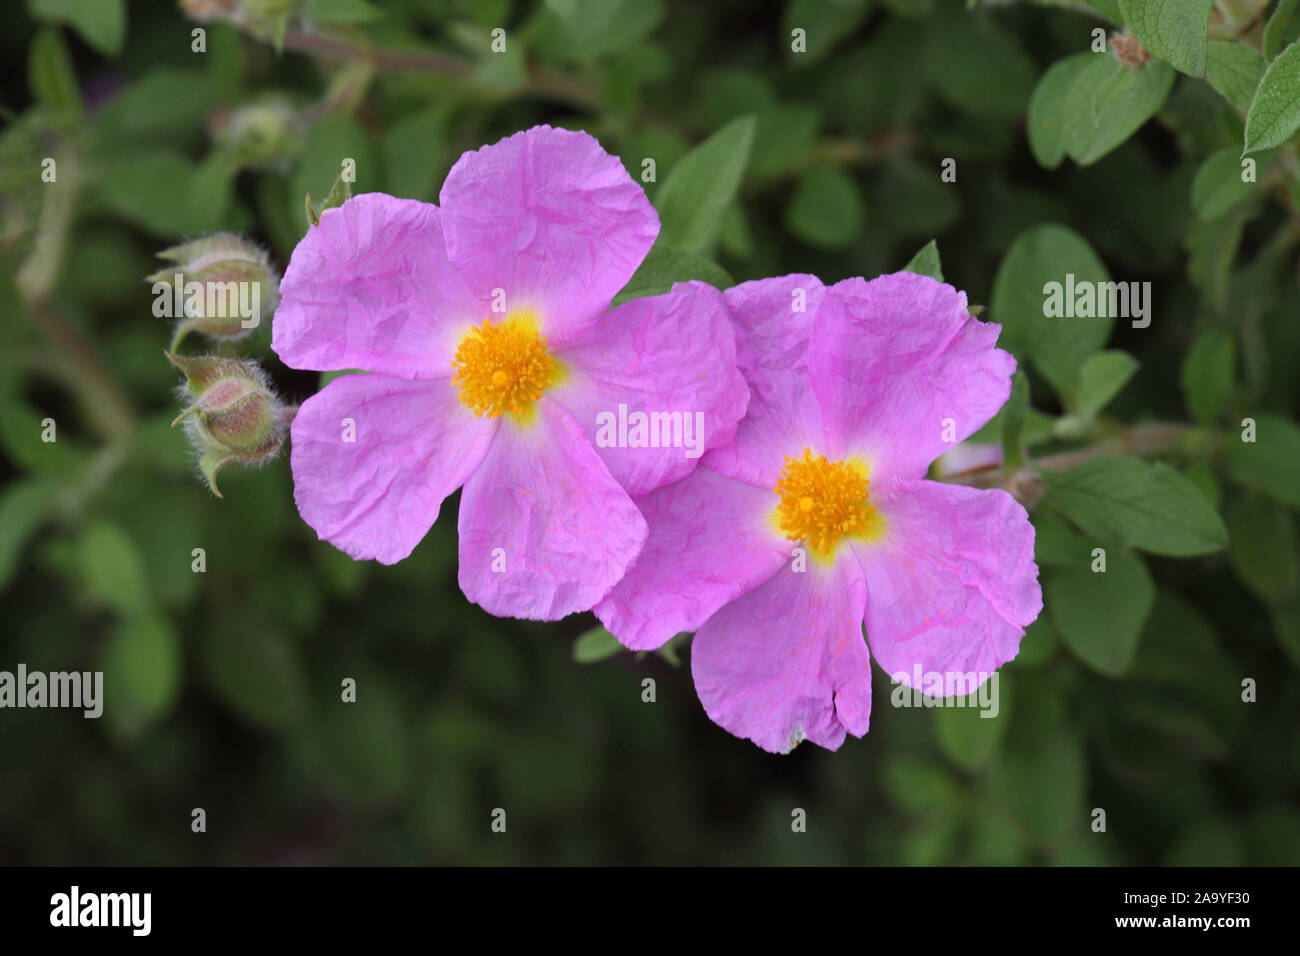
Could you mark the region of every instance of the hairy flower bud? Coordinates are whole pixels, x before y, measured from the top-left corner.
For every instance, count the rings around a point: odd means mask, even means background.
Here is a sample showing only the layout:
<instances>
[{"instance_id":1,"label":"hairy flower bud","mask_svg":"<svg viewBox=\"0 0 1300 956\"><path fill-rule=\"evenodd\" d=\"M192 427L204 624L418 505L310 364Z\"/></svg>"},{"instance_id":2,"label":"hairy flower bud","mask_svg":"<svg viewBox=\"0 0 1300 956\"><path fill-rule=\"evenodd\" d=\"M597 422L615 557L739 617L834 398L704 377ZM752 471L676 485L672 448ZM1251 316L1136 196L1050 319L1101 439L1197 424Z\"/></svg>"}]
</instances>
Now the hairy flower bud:
<instances>
[{"instance_id":1,"label":"hairy flower bud","mask_svg":"<svg viewBox=\"0 0 1300 956\"><path fill-rule=\"evenodd\" d=\"M217 146L230 157L233 169L250 168L286 167L291 157L300 149L302 142L302 123L288 98L279 94L273 94L229 110L222 110L213 114L209 123L210 131Z\"/></svg>"},{"instance_id":2,"label":"hairy flower bud","mask_svg":"<svg viewBox=\"0 0 1300 956\"><path fill-rule=\"evenodd\" d=\"M186 375L186 384L179 388L180 399L190 404L172 424L184 422L191 443L199 453L199 468L213 493L220 498L215 475L226 463L263 464L278 454L297 408L284 406L271 389L262 369L253 361L211 356L183 356L168 352L166 357Z\"/></svg>"},{"instance_id":3,"label":"hairy flower bud","mask_svg":"<svg viewBox=\"0 0 1300 956\"><path fill-rule=\"evenodd\" d=\"M220 233L164 250L157 256L175 263L146 277L153 283L155 316L180 318L170 347L174 352L188 333L196 331L216 339L230 341L247 337L260 324L263 313L271 313L278 302L279 276L271 266L266 251L235 234Z\"/></svg>"},{"instance_id":4,"label":"hairy flower bud","mask_svg":"<svg viewBox=\"0 0 1300 956\"><path fill-rule=\"evenodd\" d=\"M190 17L201 22L224 20L240 25L259 38L270 41L280 48L289 22L301 0L180 0L180 7Z\"/></svg>"}]
</instances>

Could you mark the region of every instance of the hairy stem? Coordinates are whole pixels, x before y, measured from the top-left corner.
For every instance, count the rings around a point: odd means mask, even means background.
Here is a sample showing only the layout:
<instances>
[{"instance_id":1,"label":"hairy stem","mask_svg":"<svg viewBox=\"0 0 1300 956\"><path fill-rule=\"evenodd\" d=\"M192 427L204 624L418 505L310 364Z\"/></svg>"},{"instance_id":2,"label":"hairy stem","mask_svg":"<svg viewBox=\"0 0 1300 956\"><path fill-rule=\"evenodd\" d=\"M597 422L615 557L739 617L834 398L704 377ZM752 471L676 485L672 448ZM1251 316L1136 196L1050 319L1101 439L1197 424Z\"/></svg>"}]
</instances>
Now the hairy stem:
<instances>
[{"instance_id":1,"label":"hairy stem","mask_svg":"<svg viewBox=\"0 0 1300 956\"><path fill-rule=\"evenodd\" d=\"M948 475L938 480L977 487L1012 490L1029 475L1066 470L1099 457L1136 455L1143 456L1156 456L1177 450L1194 431L1193 426L1170 423L1154 423L1126 428L1115 435L1083 448L1028 460L1018 468L989 467Z\"/></svg>"},{"instance_id":2,"label":"hairy stem","mask_svg":"<svg viewBox=\"0 0 1300 956\"><path fill-rule=\"evenodd\" d=\"M75 327L49 301L63 257L79 184L79 169L75 152L63 151L56 160L61 181L47 192L43 203L34 246L18 270L17 287L27 315L51 345L69 370L64 379L77 394L88 420L110 442L120 441L132 430L134 417L129 401L91 346Z\"/></svg>"}]
</instances>

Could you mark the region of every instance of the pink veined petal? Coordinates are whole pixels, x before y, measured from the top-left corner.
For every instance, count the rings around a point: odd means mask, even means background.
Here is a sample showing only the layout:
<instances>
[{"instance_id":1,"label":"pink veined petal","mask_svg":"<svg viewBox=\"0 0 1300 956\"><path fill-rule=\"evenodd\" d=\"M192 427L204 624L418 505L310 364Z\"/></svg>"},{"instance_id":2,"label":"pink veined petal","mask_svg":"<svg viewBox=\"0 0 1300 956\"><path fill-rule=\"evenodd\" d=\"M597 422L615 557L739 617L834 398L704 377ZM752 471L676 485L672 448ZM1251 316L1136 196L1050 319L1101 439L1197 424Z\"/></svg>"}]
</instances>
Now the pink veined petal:
<instances>
[{"instance_id":1,"label":"pink veined petal","mask_svg":"<svg viewBox=\"0 0 1300 956\"><path fill-rule=\"evenodd\" d=\"M786 457L800 455L806 446L822 454L826 443L822 415L809 382L807 363L809 342L826 289L814 275L792 274L786 276L742 283L723 294L736 326L738 363L752 393L746 414L738 426L734 443L709 453L704 462L724 474L769 490L775 485Z\"/></svg>"},{"instance_id":2,"label":"pink veined petal","mask_svg":"<svg viewBox=\"0 0 1300 956\"><path fill-rule=\"evenodd\" d=\"M612 310L572 347L556 352L567 373L563 382L548 393L572 413L617 481L632 495L644 494L690 473L706 450L730 442L748 403L748 389L736 365L734 335L721 293L703 282L677 283L669 294L632 300ZM635 428L638 414L647 416L649 424L640 436ZM641 440L660 447L619 447Z\"/></svg>"},{"instance_id":3,"label":"pink veined petal","mask_svg":"<svg viewBox=\"0 0 1300 956\"><path fill-rule=\"evenodd\" d=\"M506 309L533 309L553 346L597 319L639 266L658 235L659 219L640 185L634 182L620 163L586 133L538 126L462 156L450 171L440 194L448 256L474 292L490 296L495 288L504 291Z\"/></svg>"},{"instance_id":4,"label":"pink veined petal","mask_svg":"<svg viewBox=\"0 0 1300 956\"><path fill-rule=\"evenodd\" d=\"M273 319L272 348L289 367L319 370L363 369L403 378L451 377L454 351L463 331L490 314L490 297L475 298L452 270L446 257L440 211L433 205L372 193L354 196L340 207L326 210L294 250L280 287L281 301Z\"/></svg>"},{"instance_id":5,"label":"pink veined petal","mask_svg":"<svg viewBox=\"0 0 1300 956\"><path fill-rule=\"evenodd\" d=\"M459 521L460 586L467 597L494 615L552 621L591 608L621 578L638 554L646 538L646 524L636 506L611 475L568 412L545 397L536 405L538 419L524 427L505 420L481 466L464 485Z\"/></svg>"},{"instance_id":6,"label":"pink veined petal","mask_svg":"<svg viewBox=\"0 0 1300 956\"><path fill-rule=\"evenodd\" d=\"M656 649L679 632L697 630L721 607L769 579L790 561L794 545L772 527L770 517L777 500L769 493L701 467L685 478L636 500L650 529L643 551L625 576L594 609L599 620L626 646L635 650Z\"/></svg>"},{"instance_id":7,"label":"pink veined petal","mask_svg":"<svg viewBox=\"0 0 1300 956\"><path fill-rule=\"evenodd\" d=\"M869 730L871 669L861 623L866 597L861 570L853 560L841 560L828 567L809 565L807 571L782 570L760 586L722 608L697 633L690 653L696 690L709 717L734 735L747 738L768 752L787 753L804 738L834 751L843 743L847 732L860 737Z\"/></svg>"},{"instance_id":8,"label":"pink veined petal","mask_svg":"<svg viewBox=\"0 0 1300 956\"><path fill-rule=\"evenodd\" d=\"M868 591L866 630L872 655L886 672L912 687L914 667L923 673L976 674L980 683L999 666L1015 657L1026 626L1034 621L1043 607L1034 554L1034 532L1024 508L1010 495L1000 490L983 490L922 480L898 483L890 500L876 502L889 527L880 542L853 545L865 573Z\"/></svg>"},{"instance_id":9,"label":"pink veined petal","mask_svg":"<svg viewBox=\"0 0 1300 956\"><path fill-rule=\"evenodd\" d=\"M484 458L496 428L496 419L478 419L460 402L448 380L413 381L368 374L339 377L301 405L291 427L291 461L295 499L301 516L320 536L356 559L374 559L389 565L407 557L437 519L442 500L462 484Z\"/></svg>"},{"instance_id":10,"label":"pink veined petal","mask_svg":"<svg viewBox=\"0 0 1300 956\"><path fill-rule=\"evenodd\" d=\"M1010 354L993 347L1002 327L975 319L967 310L965 294L925 276L902 272L866 281L858 277L835 284L824 299L809 351L808 368L837 457L855 451L866 455L875 474L886 480L920 478L934 459L986 423L1007 400L1016 363Z\"/></svg>"}]
</instances>

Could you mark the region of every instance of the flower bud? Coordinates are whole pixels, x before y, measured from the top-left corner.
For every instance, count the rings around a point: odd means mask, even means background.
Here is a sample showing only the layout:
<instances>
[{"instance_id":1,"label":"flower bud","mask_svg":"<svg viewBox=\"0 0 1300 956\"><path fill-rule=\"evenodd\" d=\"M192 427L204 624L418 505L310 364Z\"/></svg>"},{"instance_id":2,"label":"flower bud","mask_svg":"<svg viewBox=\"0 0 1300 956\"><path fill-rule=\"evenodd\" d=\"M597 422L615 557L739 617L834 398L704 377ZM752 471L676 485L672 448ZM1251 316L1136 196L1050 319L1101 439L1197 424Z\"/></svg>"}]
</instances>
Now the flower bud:
<instances>
[{"instance_id":1,"label":"flower bud","mask_svg":"<svg viewBox=\"0 0 1300 956\"><path fill-rule=\"evenodd\" d=\"M180 318L170 348L175 351L188 332L197 331L215 339L231 341L246 337L260 324L263 313L271 313L278 302L279 276L271 266L266 251L234 234L220 233L161 251L159 257L176 263L146 277L152 282L155 299L153 310L156 316Z\"/></svg>"},{"instance_id":2,"label":"flower bud","mask_svg":"<svg viewBox=\"0 0 1300 956\"><path fill-rule=\"evenodd\" d=\"M278 50L282 45L288 23L299 4L299 0L180 0L180 7L190 17L201 22L224 20L240 25L259 38L273 42Z\"/></svg>"},{"instance_id":3,"label":"flower bud","mask_svg":"<svg viewBox=\"0 0 1300 956\"><path fill-rule=\"evenodd\" d=\"M186 375L186 384L178 390L183 401L192 402L172 424L184 422L191 443L200 454L199 467L213 493L221 498L216 483L216 473L230 462L258 465L270 460L278 454L297 408L284 406L270 388L264 372L255 362L216 356L184 356L168 352L166 357Z\"/></svg>"},{"instance_id":4,"label":"flower bud","mask_svg":"<svg viewBox=\"0 0 1300 956\"><path fill-rule=\"evenodd\" d=\"M289 99L279 94L273 94L229 110L215 112L208 123L216 146L230 156L233 169L285 166L302 145L302 125Z\"/></svg>"}]
</instances>

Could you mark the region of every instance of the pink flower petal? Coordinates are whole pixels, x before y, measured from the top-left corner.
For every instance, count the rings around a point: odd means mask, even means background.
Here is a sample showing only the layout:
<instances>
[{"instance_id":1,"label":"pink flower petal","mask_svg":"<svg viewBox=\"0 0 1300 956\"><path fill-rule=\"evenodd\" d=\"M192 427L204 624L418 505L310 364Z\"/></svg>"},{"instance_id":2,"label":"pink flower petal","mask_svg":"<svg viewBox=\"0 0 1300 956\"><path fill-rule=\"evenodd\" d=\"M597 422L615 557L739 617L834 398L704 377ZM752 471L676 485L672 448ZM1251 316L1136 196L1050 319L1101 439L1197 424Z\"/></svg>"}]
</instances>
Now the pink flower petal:
<instances>
[{"instance_id":1,"label":"pink flower petal","mask_svg":"<svg viewBox=\"0 0 1300 956\"><path fill-rule=\"evenodd\" d=\"M634 650L655 649L680 632L696 630L724 605L766 581L791 559L793 545L773 528L770 518L777 499L767 492L701 467L684 479L636 500L650 528L643 552L625 576L594 609L597 616L624 645Z\"/></svg>"},{"instance_id":2,"label":"pink flower petal","mask_svg":"<svg viewBox=\"0 0 1300 956\"><path fill-rule=\"evenodd\" d=\"M748 389L735 363L734 332L720 292L701 282L678 283L669 294L632 300L612 310L580 341L557 354L567 374L562 384L548 393L572 413L617 481L632 495L643 494L690 473L705 450L730 442L748 401ZM637 414L657 416L643 437L635 430ZM635 440L651 441L663 447L617 447ZM671 423L666 435L662 424Z\"/></svg>"},{"instance_id":3,"label":"pink flower petal","mask_svg":"<svg viewBox=\"0 0 1300 956\"><path fill-rule=\"evenodd\" d=\"M914 665L924 673L977 673L982 678L1016 655L1025 626L1033 622L1043 607L1034 554L1034 532L1024 508L1004 491L976 489L921 480L898 483L891 498L873 501L889 525L885 536L877 543L853 545L866 577L868 592L866 631L872 655L889 675L902 674L910 687Z\"/></svg>"},{"instance_id":4,"label":"pink flower petal","mask_svg":"<svg viewBox=\"0 0 1300 956\"><path fill-rule=\"evenodd\" d=\"M836 457L850 451L864 453L873 469L873 481L923 477L931 461L986 423L1007 400L1016 363L1010 354L994 348L1001 326L978 321L968 313L965 294L925 276L904 272L865 281L855 277L831 287L819 312L807 360L811 382L823 410Z\"/></svg>"},{"instance_id":5,"label":"pink flower petal","mask_svg":"<svg viewBox=\"0 0 1300 956\"><path fill-rule=\"evenodd\" d=\"M499 420L476 417L460 402L448 380L411 381L361 373L338 378L303 404L291 425L291 460L296 502L301 516L320 536L356 559L375 559L388 565L407 557L435 522L443 499L461 485L485 456Z\"/></svg>"},{"instance_id":6,"label":"pink flower petal","mask_svg":"<svg viewBox=\"0 0 1300 956\"><path fill-rule=\"evenodd\" d=\"M280 287L282 300L274 316L272 347L289 367L319 370L363 369L403 378L449 377L456 344L467 327L489 315L490 299L473 297L448 264L437 206L373 193L355 196L340 207L327 210L295 248Z\"/></svg>"},{"instance_id":7,"label":"pink flower petal","mask_svg":"<svg viewBox=\"0 0 1300 956\"><path fill-rule=\"evenodd\" d=\"M526 427L505 419L482 465L464 485L459 522L460 546L459 583L466 596L492 614L550 621L591 608L621 578L638 554L646 538L646 524L636 506L611 475L571 416L558 404L544 398L536 405L538 418Z\"/></svg>"},{"instance_id":8,"label":"pink flower petal","mask_svg":"<svg viewBox=\"0 0 1300 956\"><path fill-rule=\"evenodd\" d=\"M821 413L808 379L807 354L814 321L826 291L816 276L794 274L781 277L747 282L726 291L725 300L736 324L738 362L752 393L746 415L738 427L735 442L710 453L704 463L722 473L770 491L778 479L785 458L810 446L820 454L826 442Z\"/></svg>"},{"instance_id":9,"label":"pink flower petal","mask_svg":"<svg viewBox=\"0 0 1300 956\"><path fill-rule=\"evenodd\" d=\"M861 625L866 595L861 569L851 560L824 567L810 565L805 573L784 569L763 584L721 609L697 633L690 652L696 690L708 715L727 731L751 740L768 752L787 753L804 738L834 751L843 743L847 732L861 737L869 727L871 667Z\"/></svg>"},{"instance_id":10,"label":"pink flower petal","mask_svg":"<svg viewBox=\"0 0 1300 956\"><path fill-rule=\"evenodd\" d=\"M658 235L659 220L640 186L632 180L618 160L605 152L587 133L538 126L462 156L449 173L440 195L448 254L452 263L477 294L491 296L494 289L504 289L506 309L529 308L537 312L543 331L554 344L597 319L635 271Z\"/></svg>"}]
</instances>

